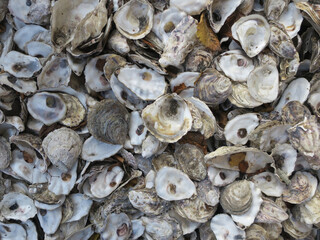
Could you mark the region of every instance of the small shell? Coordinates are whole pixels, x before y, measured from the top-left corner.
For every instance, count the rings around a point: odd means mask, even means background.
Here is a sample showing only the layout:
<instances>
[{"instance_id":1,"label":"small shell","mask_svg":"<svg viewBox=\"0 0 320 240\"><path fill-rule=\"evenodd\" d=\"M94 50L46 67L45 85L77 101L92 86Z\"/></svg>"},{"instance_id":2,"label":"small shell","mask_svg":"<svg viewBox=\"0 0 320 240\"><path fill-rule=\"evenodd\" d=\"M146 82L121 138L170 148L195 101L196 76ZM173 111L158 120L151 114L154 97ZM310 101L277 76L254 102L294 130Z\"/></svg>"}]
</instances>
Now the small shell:
<instances>
[{"instance_id":1,"label":"small shell","mask_svg":"<svg viewBox=\"0 0 320 240\"><path fill-rule=\"evenodd\" d=\"M154 9L152 5L148 1L144 0L131 0L117 10L113 18L117 29L121 34L130 39L140 39L144 37L151 31L153 24L153 19Z\"/></svg>"},{"instance_id":2,"label":"small shell","mask_svg":"<svg viewBox=\"0 0 320 240\"><path fill-rule=\"evenodd\" d=\"M259 101L252 97L247 86L248 85L240 84L233 84L232 87L232 92L230 96L228 98L230 102L238 107L243 108L253 108L262 105L263 103Z\"/></svg>"},{"instance_id":3,"label":"small shell","mask_svg":"<svg viewBox=\"0 0 320 240\"><path fill-rule=\"evenodd\" d=\"M208 177L214 186L221 187L225 186L233 182L234 182L234 180L240 176L239 172L237 171L230 170L224 169L219 169L212 166L209 166L207 172L208 170Z\"/></svg>"},{"instance_id":4,"label":"small shell","mask_svg":"<svg viewBox=\"0 0 320 240\"><path fill-rule=\"evenodd\" d=\"M283 24L286 30L286 31L291 38L291 39L295 37L299 31L303 20L303 17L300 11L296 7L294 2L291 2L288 6L283 12L280 16L279 21L279 23Z\"/></svg>"},{"instance_id":5,"label":"small shell","mask_svg":"<svg viewBox=\"0 0 320 240\"><path fill-rule=\"evenodd\" d=\"M126 54L130 52L130 48L127 39L119 31L115 29L110 35L108 39L108 47L112 49L118 53L122 55Z\"/></svg>"},{"instance_id":6,"label":"small shell","mask_svg":"<svg viewBox=\"0 0 320 240\"><path fill-rule=\"evenodd\" d=\"M178 146L176 146L176 147L174 155L179 165L181 170L187 174L190 178L190 179L198 181L203 180L206 176L206 168L204 162L204 155L202 151L197 147L195 145L189 144L182 144Z\"/></svg>"},{"instance_id":7,"label":"small shell","mask_svg":"<svg viewBox=\"0 0 320 240\"><path fill-rule=\"evenodd\" d=\"M91 134L98 140L104 142L115 144L123 145L126 139L128 131L129 119L129 114L125 107L117 101L112 99L106 99L96 104L93 109L89 111L88 118L88 129Z\"/></svg>"},{"instance_id":8,"label":"small shell","mask_svg":"<svg viewBox=\"0 0 320 240\"><path fill-rule=\"evenodd\" d=\"M281 115L282 120L285 124L289 124L293 125L298 124L298 123L303 121L305 118L310 116L311 114L309 109L299 101L290 101L282 108Z\"/></svg>"},{"instance_id":9,"label":"small shell","mask_svg":"<svg viewBox=\"0 0 320 240\"><path fill-rule=\"evenodd\" d=\"M123 240L128 239L131 234L132 230L132 226L130 218L124 213L116 214L118 213L113 213L109 215L108 216L105 221L106 221L105 227L100 235L101 239L104 240Z\"/></svg>"},{"instance_id":10,"label":"small shell","mask_svg":"<svg viewBox=\"0 0 320 240\"><path fill-rule=\"evenodd\" d=\"M252 204L252 196L253 198L250 188L250 184L247 180L243 180L241 181L236 181L232 183L225 187L221 193L220 202L221 206L223 207L224 211L230 214L237 215L241 215L249 210Z\"/></svg>"},{"instance_id":11,"label":"small shell","mask_svg":"<svg viewBox=\"0 0 320 240\"><path fill-rule=\"evenodd\" d=\"M312 229L312 225L301 222L296 219L290 214L288 219L282 223L283 228L285 232L292 236L293 238L297 239L301 239L305 238L311 233Z\"/></svg>"},{"instance_id":12,"label":"small shell","mask_svg":"<svg viewBox=\"0 0 320 240\"><path fill-rule=\"evenodd\" d=\"M270 27L268 23L264 17L260 15L256 14L252 14L241 18L236 22L232 26L232 35L235 39L239 41L243 49L249 57L253 57L259 54L267 45L269 41L270 35Z\"/></svg>"},{"instance_id":13,"label":"small shell","mask_svg":"<svg viewBox=\"0 0 320 240\"><path fill-rule=\"evenodd\" d=\"M60 119L60 123L68 127L75 127L79 125L85 118L86 114L86 110L85 108L79 100L78 98L69 94L61 94L63 93L59 94L62 99L66 104L66 108L67 108L65 117L61 120Z\"/></svg>"},{"instance_id":14,"label":"small shell","mask_svg":"<svg viewBox=\"0 0 320 240\"><path fill-rule=\"evenodd\" d=\"M21 225L13 223L10 223L6 224L1 222L0 225L0 237L3 239L27 239L27 235L26 231Z\"/></svg>"},{"instance_id":15,"label":"small shell","mask_svg":"<svg viewBox=\"0 0 320 240\"><path fill-rule=\"evenodd\" d=\"M222 239L227 240L231 240L235 239L244 240L245 238L245 231L237 227L237 226L233 221L231 217L227 214L216 214L212 219L210 225L211 229L213 232L217 240Z\"/></svg>"},{"instance_id":16,"label":"small shell","mask_svg":"<svg viewBox=\"0 0 320 240\"><path fill-rule=\"evenodd\" d=\"M320 210L319 206L320 202L320 197L319 186L314 196L308 201L303 204L299 205L302 218L305 223L310 224L315 224L320 222Z\"/></svg>"},{"instance_id":17,"label":"small shell","mask_svg":"<svg viewBox=\"0 0 320 240\"><path fill-rule=\"evenodd\" d=\"M274 20L274 21L278 20L283 11L287 8L289 1L290 0L281 0L277 1L269 0L265 0L264 5L264 10L266 17L267 15L268 20Z\"/></svg>"},{"instance_id":18,"label":"small shell","mask_svg":"<svg viewBox=\"0 0 320 240\"><path fill-rule=\"evenodd\" d=\"M11 149L10 144L5 138L1 136L0 139L0 168L1 170L7 168L10 164L12 158L11 155Z\"/></svg>"},{"instance_id":19,"label":"small shell","mask_svg":"<svg viewBox=\"0 0 320 240\"><path fill-rule=\"evenodd\" d=\"M268 232L262 227L256 224L254 224L247 228L245 232L246 232L246 240L269 240Z\"/></svg>"},{"instance_id":20,"label":"small shell","mask_svg":"<svg viewBox=\"0 0 320 240\"><path fill-rule=\"evenodd\" d=\"M212 68L204 71L204 72L196 82L195 84L194 95L196 97L208 104L218 105L219 104L225 101L231 93L232 91L232 85L230 79L221 74L216 70Z\"/></svg>"},{"instance_id":21,"label":"small shell","mask_svg":"<svg viewBox=\"0 0 320 240\"><path fill-rule=\"evenodd\" d=\"M170 6L171 6L175 7L185 12L189 15L197 15L201 13L212 1L213 0L200 0L194 1L190 0L186 0L182 2L181 2L178 0L170 0Z\"/></svg>"},{"instance_id":22,"label":"small shell","mask_svg":"<svg viewBox=\"0 0 320 240\"><path fill-rule=\"evenodd\" d=\"M41 227L46 234L52 234L56 232L60 224L62 218L62 214L61 207L60 207L53 210L38 209L38 213L37 214L40 224Z\"/></svg>"},{"instance_id":23,"label":"small shell","mask_svg":"<svg viewBox=\"0 0 320 240\"><path fill-rule=\"evenodd\" d=\"M168 142L175 142L178 140L190 130L192 126L192 117L189 109L186 103L182 98L175 94L168 94L159 98L153 103L147 106L142 112L142 117L144 121L145 125L151 133L161 141Z\"/></svg>"},{"instance_id":24,"label":"small shell","mask_svg":"<svg viewBox=\"0 0 320 240\"><path fill-rule=\"evenodd\" d=\"M178 164L175 158L170 154L165 152L154 158L152 160L152 165L155 170L155 171L159 171L161 168L166 166L167 167L178 168Z\"/></svg>"},{"instance_id":25,"label":"small shell","mask_svg":"<svg viewBox=\"0 0 320 240\"><path fill-rule=\"evenodd\" d=\"M279 169L288 176L290 176L294 170L296 161L297 159L297 151L289 144L286 143L282 144L276 144L272 151L272 156L274 160L274 164L277 174Z\"/></svg>"},{"instance_id":26,"label":"small shell","mask_svg":"<svg viewBox=\"0 0 320 240\"><path fill-rule=\"evenodd\" d=\"M196 193L196 189L194 184L189 178L186 174L181 171L171 167L162 167L157 173L155 180L155 188L157 192L158 196L168 201L179 200L189 198Z\"/></svg>"},{"instance_id":27,"label":"small shell","mask_svg":"<svg viewBox=\"0 0 320 240\"><path fill-rule=\"evenodd\" d=\"M148 158L154 155L158 155L162 153L166 148L168 144L160 141L154 136L150 134L149 134L143 142L142 145L142 151L141 153L143 158Z\"/></svg>"},{"instance_id":28,"label":"small shell","mask_svg":"<svg viewBox=\"0 0 320 240\"><path fill-rule=\"evenodd\" d=\"M202 72L206 69L211 67L214 54L206 48L205 48L201 45L199 46L195 46L193 50L190 52L186 58L184 65L185 65L185 71L194 72Z\"/></svg>"},{"instance_id":29,"label":"small shell","mask_svg":"<svg viewBox=\"0 0 320 240\"><path fill-rule=\"evenodd\" d=\"M268 199L264 199L262 203L259 211L256 217L255 222L260 223L280 223L288 219L288 215L284 209L271 200Z\"/></svg>"},{"instance_id":30,"label":"small shell","mask_svg":"<svg viewBox=\"0 0 320 240\"><path fill-rule=\"evenodd\" d=\"M83 217L89 214L89 211L91 207L93 202L92 200L87 198L85 195L78 193L74 194L70 194L69 197L72 201L73 209L73 213L72 215L66 222L78 221L79 220Z\"/></svg>"},{"instance_id":31,"label":"small shell","mask_svg":"<svg viewBox=\"0 0 320 240\"><path fill-rule=\"evenodd\" d=\"M70 170L75 163L77 161L82 149L82 141L79 136L76 132L68 128L63 127L52 132L47 135L43 141L42 146L46 154L51 162L64 172Z\"/></svg>"},{"instance_id":32,"label":"small shell","mask_svg":"<svg viewBox=\"0 0 320 240\"><path fill-rule=\"evenodd\" d=\"M133 145L141 145L144 139L146 138L147 130L144 125L143 121L138 111L132 111L131 113L129 131L130 143Z\"/></svg>"},{"instance_id":33,"label":"small shell","mask_svg":"<svg viewBox=\"0 0 320 240\"><path fill-rule=\"evenodd\" d=\"M261 189L262 192L268 196L279 197L280 197L285 189L286 185L280 181L280 179L275 175L269 172L263 172L252 177L252 180L257 187Z\"/></svg>"},{"instance_id":34,"label":"small shell","mask_svg":"<svg viewBox=\"0 0 320 240\"><path fill-rule=\"evenodd\" d=\"M37 93L28 99L28 103L27 104L28 110L32 117L42 122L47 125L50 125L61 120L65 117L67 109L67 107L65 103L59 95L54 93L44 92L39 92L41 93Z\"/></svg>"}]
</instances>

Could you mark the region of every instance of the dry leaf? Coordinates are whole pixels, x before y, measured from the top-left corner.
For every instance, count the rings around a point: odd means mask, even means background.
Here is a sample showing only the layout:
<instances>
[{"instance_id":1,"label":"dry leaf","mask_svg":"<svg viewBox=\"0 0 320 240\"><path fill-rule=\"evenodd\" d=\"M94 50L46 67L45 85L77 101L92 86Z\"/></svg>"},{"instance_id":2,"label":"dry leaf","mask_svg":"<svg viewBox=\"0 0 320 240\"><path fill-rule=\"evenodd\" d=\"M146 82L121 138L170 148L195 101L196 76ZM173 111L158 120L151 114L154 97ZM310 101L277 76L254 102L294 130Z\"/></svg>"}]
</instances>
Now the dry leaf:
<instances>
[{"instance_id":1,"label":"dry leaf","mask_svg":"<svg viewBox=\"0 0 320 240\"><path fill-rule=\"evenodd\" d=\"M204 13L202 13L200 19L200 21L197 27L197 36L201 43L206 47L213 51L217 51L221 50L220 43L218 38L211 28L208 24L207 20Z\"/></svg>"}]
</instances>

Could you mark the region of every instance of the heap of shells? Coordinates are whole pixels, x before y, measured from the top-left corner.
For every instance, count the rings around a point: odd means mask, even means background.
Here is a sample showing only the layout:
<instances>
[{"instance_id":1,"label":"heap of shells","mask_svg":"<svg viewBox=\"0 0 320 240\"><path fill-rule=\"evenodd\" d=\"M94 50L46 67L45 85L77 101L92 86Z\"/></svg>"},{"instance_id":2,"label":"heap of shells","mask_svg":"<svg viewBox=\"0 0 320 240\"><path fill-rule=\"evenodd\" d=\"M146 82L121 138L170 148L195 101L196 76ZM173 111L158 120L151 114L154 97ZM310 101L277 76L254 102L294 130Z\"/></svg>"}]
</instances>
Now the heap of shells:
<instances>
[{"instance_id":1,"label":"heap of shells","mask_svg":"<svg viewBox=\"0 0 320 240\"><path fill-rule=\"evenodd\" d=\"M91 240L124 240L128 239L167 240L198 239L202 240L265 239L271 240L316 239L320 221L320 1L277 0L10 0L0 0L0 239Z\"/></svg>"}]
</instances>

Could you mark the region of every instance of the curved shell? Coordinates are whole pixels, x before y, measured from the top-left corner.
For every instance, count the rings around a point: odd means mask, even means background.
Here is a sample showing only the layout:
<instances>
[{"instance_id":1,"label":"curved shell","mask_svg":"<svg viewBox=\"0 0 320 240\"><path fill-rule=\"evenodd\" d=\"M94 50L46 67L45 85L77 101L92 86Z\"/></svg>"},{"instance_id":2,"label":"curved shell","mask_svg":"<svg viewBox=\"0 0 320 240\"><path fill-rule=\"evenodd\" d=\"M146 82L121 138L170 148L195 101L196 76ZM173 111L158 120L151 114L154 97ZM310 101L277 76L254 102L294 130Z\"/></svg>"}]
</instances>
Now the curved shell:
<instances>
[{"instance_id":1,"label":"curved shell","mask_svg":"<svg viewBox=\"0 0 320 240\"><path fill-rule=\"evenodd\" d=\"M290 214L288 219L282 223L283 229L283 230L294 238L297 239L302 239L307 237L311 233L312 229L312 225L304 223L296 219Z\"/></svg>"},{"instance_id":2,"label":"curved shell","mask_svg":"<svg viewBox=\"0 0 320 240\"><path fill-rule=\"evenodd\" d=\"M113 18L117 29L121 34L130 39L140 39L144 37L151 31L153 24L153 19L154 9L152 5L148 1L144 0L131 0L117 10Z\"/></svg>"},{"instance_id":3,"label":"curved shell","mask_svg":"<svg viewBox=\"0 0 320 240\"><path fill-rule=\"evenodd\" d=\"M11 155L11 149L10 144L5 138L1 136L0 139L0 169L4 169L8 167L10 164L12 158Z\"/></svg>"},{"instance_id":4,"label":"curved shell","mask_svg":"<svg viewBox=\"0 0 320 240\"><path fill-rule=\"evenodd\" d=\"M75 127L79 125L85 118L86 114L86 110L84 106L82 104L77 97L67 94L62 94L61 92L60 96L66 104L66 114L62 120L60 120L60 123L66 126L71 127Z\"/></svg>"},{"instance_id":5,"label":"curved shell","mask_svg":"<svg viewBox=\"0 0 320 240\"><path fill-rule=\"evenodd\" d=\"M271 200L267 199L264 199L262 203L259 211L256 217L255 222L260 223L280 223L288 219L288 215L284 209L276 203Z\"/></svg>"},{"instance_id":6,"label":"curved shell","mask_svg":"<svg viewBox=\"0 0 320 240\"><path fill-rule=\"evenodd\" d=\"M248 85L240 84L232 84L232 92L230 96L228 98L230 102L238 107L243 108L253 108L262 105L263 103L259 101L252 97L247 86Z\"/></svg>"},{"instance_id":7,"label":"curved shell","mask_svg":"<svg viewBox=\"0 0 320 240\"><path fill-rule=\"evenodd\" d=\"M217 105L225 101L231 93L232 91L232 85L230 79L226 77L215 69L211 68L212 69L206 69L204 72L196 82L194 92L194 96L205 102L209 104Z\"/></svg>"},{"instance_id":8,"label":"curved shell","mask_svg":"<svg viewBox=\"0 0 320 240\"><path fill-rule=\"evenodd\" d=\"M181 10L182 11L186 12L189 15L197 15L201 13L212 1L213 0L195 0L197 1L190 0L186 0L182 2L178 0L170 0L170 6L172 6Z\"/></svg>"},{"instance_id":9,"label":"curved shell","mask_svg":"<svg viewBox=\"0 0 320 240\"><path fill-rule=\"evenodd\" d=\"M303 17L300 11L296 6L294 2L290 2L287 8L287 9L284 10L280 16L279 20L279 23L283 24L286 30L286 31L291 38L291 39L295 37L299 31L303 20Z\"/></svg>"},{"instance_id":10,"label":"curved shell","mask_svg":"<svg viewBox=\"0 0 320 240\"><path fill-rule=\"evenodd\" d=\"M28 99L28 103L27 104L28 110L32 117L42 122L47 125L50 125L61 120L65 117L67 109L67 107L65 103L61 97L58 94L46 92L39 92L41 93L37 93Z\"/></svg>"},{"instance_id":11,"label":"curved shell","mask_svg":"<svg viewBox=\"0 0 320 240\"><path fill-rule=\"evenodd\" d=\"M252 177L252 180L258 188L260 188L262 192L268 196L279 197L280 197L285 189L286 185L280 181L280 180L277 176L272 173L268 172L262 172L264 173L260 173Z\"/></svg>"},{"instance_id":12,"label":"curved shell","mask_svg":"<svg viewBox=\"0 0 320 240\"><path fill-rule=\"evenodd\" d=\"M209 180L211 181L214 186L220 187L225 186L235 181L235 179L239 177L240 175L238 171L229 170L225 169L219 169L212 166L209 166L207 171Z\"/></svg>"},{"instance_id":13,"label":"curved shell","mask_svg":"<svg viewBox=\"0 0 320 240\"><path fill-rule=\"evenodd\" d=\"M124 213L118 213L120 214L115 213L111 213L111 214L107 216L106 221L105 227L100 235L101 239L104 240L113 239L124 240L129 238L131 234L132 230L132 224L130 218Z\"/></svg>"},{"instance_id":14,"label":"curved shell","mask_svg":"<svg viewBox=\"0 0 320 240\"><path fill-rule=\"evenodd\" d=\"M245 17L240 18L238 21L233 24L231 29L232 31L232 35L235 39L239 41L243 49L249 57L253 57L257 55L268 45L270 36L270 27L267 21L263 16L257 14L253 14Z\"/></svg>"},{"instance_id":15,"label":"curved shell","mask_svg":"<svg viewBox=\"0 0 320 240\"><path fill-rule=\"evenodd\" d=\"M117 101L112 99L106 99L96 104L93 109L89 111L88 118L88 129L92 136L98 140L104 142L115 144L124 145L128 133L129 127L129 114L125 107Z\"/></svg>"},{"instance_id":16,"label":"curved shell","mask_svg":"<svg viewBox=\"0 0 320 240\"><path fill-rule=\"evenodd\" d=\"M216 214L212 219L210 225L211 229L215 235L216 239L222 239L231 240L235 239L244 240L245 238L245 231L239 228L233 221L231 217L227 214Z\"/></svg>"},{"instance_id":17,"label":"curved shell","mask_svg":"<svg viewBox=\"0 0 320 240\"><path fill-rule=\"evenodd\" d=\"M144 121L145 125L151 133L161 141L166 142L175 142L178 140L190 130L192 126L192 117L189 109L186 103L182 98L175 94L168 94L159 98L153 103L147 106L142 112L142 117Z\"/></svg>"},{"instance_id":18,"label":"curved shell","mask_svg":"<svg viewBox=\"0 0 320 240\"><path fill-rule=\"evenodd\" d=\"M246 212L248 211L251 206L252 202L252 195L249 182L245 180L241 180L243 181L236 181L232 183L225 187L221 193L220 199L220 203L223 208L227 213L235 215L241 215Z\"/></svg>"},{"instance_id":19,"label":"curved shell","mask_svg":"<svg viewBox=\"0 0 320 240\"><path fill-rule=\"evenodd\" d=\"M181 171L171 167L162 167L157 173L155 180L155 188L157 193L159 197L168 201L179 200L189 198L196 193L196 189L194 184L189 178L186 174Z\"/></svg>"},{"instance_id":20,"label":"curved shell","mask_svg":"<svg viewBox=\"0 0 320 240\"><path fill-rule=\"evenodd\" d=\"M281 115L282 120L285 124L289 124L293 125L298 124L298 123L303 121L306 117L308 118L311 114L309 109L299 101L290 101L282 108Z\"/></svg>"},{"instance_id":21,"label":"curved shell","mask_svg":"<svg viewBox=\"0 0 320 240\"><path fill-rule=\"evenodd\" d=\"M246 231L246 240L268 240L269 238L268 233L264 228L259 225L255 224L254 224L247 228Z\"/></svg>"}]
</instances>

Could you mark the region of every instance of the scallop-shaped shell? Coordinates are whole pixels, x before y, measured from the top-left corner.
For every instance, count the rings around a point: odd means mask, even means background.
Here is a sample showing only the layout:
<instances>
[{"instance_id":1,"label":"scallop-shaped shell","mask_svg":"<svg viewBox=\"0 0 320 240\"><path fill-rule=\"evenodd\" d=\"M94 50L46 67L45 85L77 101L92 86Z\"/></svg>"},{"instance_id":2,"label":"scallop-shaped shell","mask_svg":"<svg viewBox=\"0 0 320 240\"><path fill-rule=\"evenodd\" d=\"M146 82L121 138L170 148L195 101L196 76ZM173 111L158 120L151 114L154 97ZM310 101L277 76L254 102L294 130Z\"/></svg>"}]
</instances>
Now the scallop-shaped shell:
<instances>
[{"instance_id":1,"label":"scallop-shaped shell","mask_svg":"<svg viewBox=\"0 0 320 240\"><path fill-rule=\"evenodd\" d=\"M93 109L89 111L88 118L88 129L92 136L98 140L104 142L115 144L124 145L128 132L129 126L129 114L125 107L117 101L112 99L106 99L96 104Z\"/></svg>"},{"instance_id":2,"label":"scallop-shaped shell","mask_svg":"<svg viewBox=\"0 0 320 240\"><path fill-rule=\"evenodd\" d=\"M49 133L42 142L42 146L46 154L51 162L64 172L70 170L75 163L77 161L82 149L82 141L79 136L76 132L68 128L64 127L53 131Z\"/></svg>"},{"instance_id":3,"label":"scallop-shaped shell","mask_svg":"<svg viewBox=\"0 0 320 240\"><path fill-rule=\"evenodd\" d=\"M65 117L67 109L65 102L62 99L58 94L46 92L39 92L41 93L37 93L28 99L27 108L32 117L42 122L47 125L50 125L61 120Z\"/></svg>"},{"instance_id":4,"label":"scallop-shaped shell","mask_svg":"<svg viewBox=\"0 0 320 240\"><path fill-rule=\"evenodd\" d=\"M186 174L181 171L171 167L162 167L157 173L155 180L155 188L157 193L159 197L168 201L179 200L190 198L194 194L196 193L196 189L194 184L189 178Z\"/></svg>"},{"instance_id":5,"label":"scallop-shaped shell","mask_svg":"<svg viewBox=\"0 0 320 240\"><path fill-rule=\"evenodd\" d=\"M207 103L210 104L216 105L221 103L225 101L231 93L232 91L232 85L230 79L226 77L215 69L211 68L204 71L204 72L196 82L194 92L194 96Z\"/></svg>"},{"instance_id":6,"label":"scallop-shaped shell","mask_svg":"<svg viewBox=\"0 0 320 240\"><path fill-rule=\"evenodd\" d=\"M144 0L131 0L118 9L115 14L113 18L118 31L127 38L132 39L140 39L144 37L151 31L153 24L153 19L154 9L152 5L148 1Z\"/></svg>"},{"instance_id":7,"label":"scallop-shaped shell","mask_svg":"<svg viewBox=\"0 0 320 240\"><path fill-rule=\"evenodd\" d=\"M279 74L276 66L274 65L263 65L255 68L249 75L247 81L248 88L249 92L253 98L254 98L258 101L265 103L269 103L273 101L277 98L278 94L279 84Z\"/></svg>"},{"instance_id":8,"label":"scallop-shaped shell","mask_svg":"<svg viewBox=\"0 0 320 240\"><path fill-rule=\"evenodd\" d=\"M147 106L142 112L142 117L144 121L145 125L151 133L161 141L168 142L175 142L178 140L190 130L192 126L192 117L189 109L186 103L182 98L175 94L168 94L159 98L153 103Z\"/></svg>"},{"instance_id":9,"label":"scallop-shaped shell","mask_svg":"<svg viewBox=\"0 0 320 240\"><path fill-rule=\"evenodd\" d=\"M249 57L253 57L257 55L266 47L269 42L270 34L270 27L267 21L263 16L257 14L253 14L245 17L240 18L238 21L233 24L232 29L232 35L235 39L239 41L243 49Z\"/></svg>"},{"instance_id":10,"label":"scallop-shaped shell","mask_svg":"<svg viewBox=\"0 0 320 240\"><path fill-rule=\"evenodd\" d=\"M10 144L5 138L1 136L0 139L0 169L4 169L8 167L10 163L12 158L11 155L11 149Z\"/></svg>"},{"instance_id":11,"label":"scallop-shaped shell","mask_svg":"<svg viewBox=\"0 0 320 240\"><path fill-rule=\"evenodd\" d=\"M283 192L283 201L288 202L294 204L300 204L309 200L313 197L316 191L318 182L316 178L311 174L307 172L296 172L294 176L292 177L291 182L287 189Z\"/></svg>"},{"instance_id":12,"label":"scallop-shaped shell","mask_svg":"<svg viewBox=\"0 0 320 240\"><path fill-rule=\"evenodd\" d=\"M210 51L209 52L207 48L201 45L199 46L195 46L193 50L189 53L185 60L185 71L194 72L202 72L206 69L211 67L213 58L214 57L214 53Z\"/></svg>"},{"instance_id":13,"label":"scallop-shaped shell","mask_svg":"<svg viewBox=\"0 0 320 240\"><path fill-rule=\"evenodd\" d=\"M244 52L240 50L231 50L225 52L221 54L216 58L215 59L215 64L218 70L222 69L223 73L234 81L243 82L247 81L247 79L250 73L254 68L254 65L252 60L246 56Z\"/></svg>"},{"instance_id":14,"label":"scallop-shaped shell","mask_svg":"<svg viewBox=\"0 0 320 240\"><path fill-rule=\"evenodd\" d=\"M241 215L247 211L248 211L251 206L252 202L252 195L249 182L245 180L241 180L243 181L236 181L230 184L223 189L221 193L220 199L220 203L223 208L227 213L235 215Z\"/></svg>"},{"instance_id":15,"label":"scallop-shaped shell","mask_svg":"<svg viewBox=\"0 0 320 240\"><path fill-rule=\"evenodd\" d=\"M196 180L198 181L203 180L206 176L206 168L204 162L204 155L202 151L197 147L194 145L190 144L186 143L188 144L182 144L176 147L174 155L179 165L181 170L185 172L192 180Z\"/></svg>"}]
</instances>

